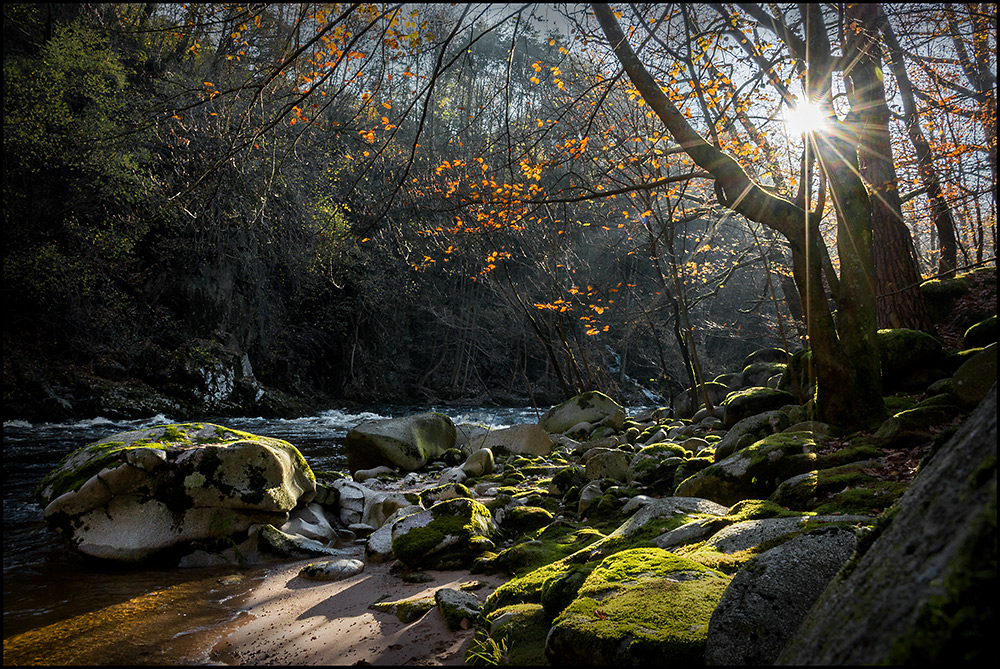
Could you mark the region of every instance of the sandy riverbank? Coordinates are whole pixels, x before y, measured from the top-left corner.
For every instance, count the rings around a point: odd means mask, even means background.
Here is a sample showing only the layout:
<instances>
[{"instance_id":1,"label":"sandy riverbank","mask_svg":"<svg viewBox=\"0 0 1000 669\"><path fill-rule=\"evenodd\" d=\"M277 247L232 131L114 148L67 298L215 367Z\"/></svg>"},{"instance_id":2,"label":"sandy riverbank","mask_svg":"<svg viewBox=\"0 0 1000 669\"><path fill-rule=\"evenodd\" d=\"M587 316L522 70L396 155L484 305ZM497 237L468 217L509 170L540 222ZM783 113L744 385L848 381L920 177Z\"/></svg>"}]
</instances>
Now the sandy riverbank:
<instances>
[{"instance_id":1,"label":"sandy riverbank","mask_svg":"<svg viewBox=\"0 0 1000 669\"><path fill-rule=\"evenodd\" d=\"M239 607L247 611L233 631L219 640L209 654L208 661L244 665L344 665L361 664L384 665L462 665L473 630L450 631L436 607L411 623L403 623L393 614L369 609L371 603L423 597L445 587L458 588L461 583L476 580L487 584L474 592L481 601L505 580L497 576L471 575L465 571L427 571L434 581L416 584L407 583L390 573L388 564L366 562L365 570L355 577L335 582L311 581L298 576L299 569L310 561L304 560L274 568L242 599Z\"/></svg>"}]
</instances>

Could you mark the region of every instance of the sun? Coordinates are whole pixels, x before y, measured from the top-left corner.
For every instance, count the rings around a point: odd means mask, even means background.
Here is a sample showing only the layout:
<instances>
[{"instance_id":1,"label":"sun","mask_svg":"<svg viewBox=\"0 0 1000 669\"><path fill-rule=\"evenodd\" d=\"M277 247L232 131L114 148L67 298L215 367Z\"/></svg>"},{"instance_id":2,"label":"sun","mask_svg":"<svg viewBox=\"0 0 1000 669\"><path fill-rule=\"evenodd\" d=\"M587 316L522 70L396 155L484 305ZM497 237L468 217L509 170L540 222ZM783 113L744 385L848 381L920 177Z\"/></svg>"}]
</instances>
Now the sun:
<instances>
[{"instance_id":1,"label":"sun","mask_svg":"<svg viewBox=\"0 0 1000 669\"><path fill-rule=\"evenodd\" d=\"M786 107L784 113L784 120L789 131L797 135L802 135L822 130L826 126L827 120L821 108L807 101L801 101L794 107Z\"/></svg>"}]
</instances>

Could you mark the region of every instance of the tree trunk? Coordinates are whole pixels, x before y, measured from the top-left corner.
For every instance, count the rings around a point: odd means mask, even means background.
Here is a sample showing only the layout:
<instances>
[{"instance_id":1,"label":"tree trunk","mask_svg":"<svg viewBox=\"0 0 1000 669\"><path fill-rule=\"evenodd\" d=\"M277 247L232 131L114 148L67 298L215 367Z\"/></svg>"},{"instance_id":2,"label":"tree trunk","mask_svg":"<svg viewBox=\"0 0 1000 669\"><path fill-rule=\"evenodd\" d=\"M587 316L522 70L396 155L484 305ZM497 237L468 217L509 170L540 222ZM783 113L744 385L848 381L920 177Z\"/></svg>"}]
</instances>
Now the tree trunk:
<instances>
[{"instance_id":1,"label":"tree trunk","mask_svg":"<svg viewBox=\"0 0 1000 669\"><path fill-rule=\"evenodd\" d=\"M836 136L820 141L819 156L829 180L838 215L838 247L842 270L838 308L839 327L835 327L822 285L822 265L816 237L805 233L815 226L819 216L766 191L756 184L733 158L713 147L698 135L638 59L609 7L604 4L593 4L594 12L615 54L634 85L684 151L700 166L715 177L719 203L786 236L792 250L794 275L806 309L810 342L817 365L817 408L821 419L845 427L865 427L877 423L884 415L876 337L870 203L858 171L856 147ZM831 62L827 43L825 62L810 63L810 67L819 69Z\"/></svg>"},{"instance_id":2,"label":"tree trunk","mask_svg":"<svg viewBox=\"0 0 1000 669\"><path fill-rule=\"evenodd\" d=\"M929 144L920 126L912 86L906 70L902 52L895 34L884 13L880 11L880 28L885 39L890 61L899 90L902 102L906 129L917 156L918 170L922 185L926 190L930 206L932 222L938 233L940 252L938 263L938 273L946 276L953 273L957 266L957 246L954 221L948 204L944 197L935 167Z\"/></svg>"},{"instance_id":3,"label":"tree trunk","mask_svg":"<svg viewBox=\"0 0 1000 669\"><path fill-rule=\"evenodd\" d=\"M847 27L844 48L852 65L844 72L849 81L848 92L852 109L856 110L857 152L861 173L871 188L870 200L873 237L877 323L880 328L904 328L934 332L933 327L919 288L921 277L917 268L912 238L902 218L897 175L892 161L893 153L889 135L889 113L881 77L881 61L878 40L878 24L879 8L877 4L856 3L848 5L846 12Z\"/></svg>"}]
</instances>

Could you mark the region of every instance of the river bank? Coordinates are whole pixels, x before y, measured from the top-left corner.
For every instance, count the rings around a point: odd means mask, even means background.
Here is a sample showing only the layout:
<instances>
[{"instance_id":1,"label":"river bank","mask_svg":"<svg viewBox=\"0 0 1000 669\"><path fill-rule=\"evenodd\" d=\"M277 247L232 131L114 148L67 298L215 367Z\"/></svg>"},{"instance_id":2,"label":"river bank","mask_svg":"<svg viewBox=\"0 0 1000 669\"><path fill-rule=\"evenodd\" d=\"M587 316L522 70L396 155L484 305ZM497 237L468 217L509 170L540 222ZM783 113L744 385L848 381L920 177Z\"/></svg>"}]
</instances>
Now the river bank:
<instances>
[{"instance_id":1,"label":"river bank","mask_svg":"<svg viewBox=\"0 0 1000 669\"><path fill-rule=\"evenodd\" d=\"M426 571L431 580L421 583L408 583L390 573L390 564L368 563L361 574L341 581L319 582L303 579L298 574L306 560L274 568L240 600L239 607L245 613L228 626L232 630L218 640L207 654L208 661L232 665L306 664L311 665L369 664L390 666L409 665L462 665L474 629L450 631L436 607L412 622L403 622L391 613L372 610L371 605L379 601L424 598L443 588L458 589L463 583L476 582L476 595L481 601L507 579L494 575L471 575L465 571Z\"/></svg>"}]
</instances>

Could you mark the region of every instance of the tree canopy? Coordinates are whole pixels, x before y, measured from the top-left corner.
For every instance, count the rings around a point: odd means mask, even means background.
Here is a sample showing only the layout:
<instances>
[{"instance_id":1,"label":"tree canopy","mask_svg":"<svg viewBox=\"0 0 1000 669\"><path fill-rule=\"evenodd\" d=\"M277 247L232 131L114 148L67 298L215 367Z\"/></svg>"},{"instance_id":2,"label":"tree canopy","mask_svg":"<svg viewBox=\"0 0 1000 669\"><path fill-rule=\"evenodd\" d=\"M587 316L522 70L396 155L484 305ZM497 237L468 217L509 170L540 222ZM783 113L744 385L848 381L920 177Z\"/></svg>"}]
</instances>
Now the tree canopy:
<instances>
[{"instance_id":1,"label":"tree canopy","mask_svg":"<svg viewBox=\"0 0 1000 669\"><path fill-rule=\"evenodd\" d=\"M348 397L539 399L600 387L654 401L706 379L762 345L814 349L820 415L845 423L869 424L882 413L875 332L887 326L934 331L918 289L921 280L996 261L996 8L991 4L774 5L745 3L698 5L189 4L127 3L56 5L4 5L4 220L5 344L90 367L107 358L154 385L174 350L193 337L216 339L247 352L265 382L296 392Z\"/></svg>"}]
</instances>

